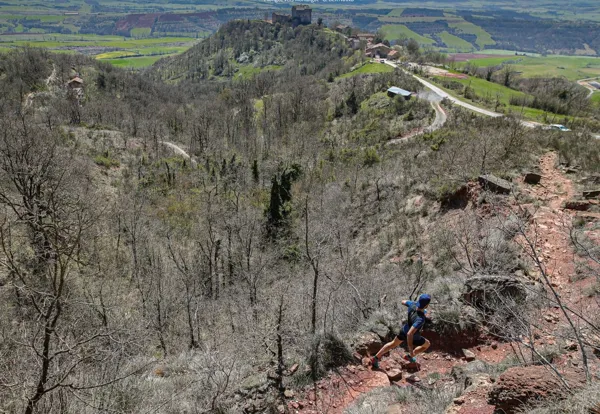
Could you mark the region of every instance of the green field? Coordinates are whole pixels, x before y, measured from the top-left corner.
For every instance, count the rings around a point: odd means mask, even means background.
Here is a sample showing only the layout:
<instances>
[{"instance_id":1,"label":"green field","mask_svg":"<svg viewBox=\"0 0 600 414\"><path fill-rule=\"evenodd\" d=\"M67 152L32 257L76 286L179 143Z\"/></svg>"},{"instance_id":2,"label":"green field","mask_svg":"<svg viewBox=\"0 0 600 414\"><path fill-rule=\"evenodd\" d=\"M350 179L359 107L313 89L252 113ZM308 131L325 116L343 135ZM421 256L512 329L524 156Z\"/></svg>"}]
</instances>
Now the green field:
<instances>
[{"instance_id":1,"label":"green field","mask_svg":"<svg viewBox=\"0 0 600 414\"><path fill-rule=\"evenodd\" d=\"M261 68L255 67L251 65L242 65L236 73L235 77L245 78L249 78L257 74L265 71L269 71L278 70L282 68L282 66L274 65L269 65Z\"/></svg>"},{"instance_id":2,"label":"green field","mask_svg":"<svg viewBox=\"0 0 600 414\"><path fill-rule=\"evenodd\" d=\"M473 45L463 39L451 34L446 31L439 34L441 39L448 48L453 49L459 51L470 51L476 48Z\"/></svg>"},{"instance_id":3,"label":"green field","mask_svg":"<svg viewBox=\"0 0 600 414\"><path fill-rule=\"evenodd\" d=\"M473 59L470 62L482 67L489 66L495 66L503 64L510 64L517 71L526 77L543 76L563 76L570 80L575 80L592 77L600 76L600 58L571 56L559 56L553 55L544 57L538 56L513 56L503 56L487 58ZM466 64L461 62L460 65ZM487 49L484 53L488 53Z\"/></svg>"},{"instance_id":4,"label":"green field","mask_svg":"<svg viewBox=\"0 0 600 414\"><path fill-rule=\"evenodd\" d=\"M530 96L520 91L514 90L498 84L474 77L467 79L451 79L465 86L470 86L479 98L483 98L484 100L471 101L465 98L456 91L441 87L441 81L449 78L434 77L434 81L443 89L452 95L466 102L474 102L476 105L486 107L492 110L496 110L495 105L497 99L505 108L511 112L520 114L525 118L531 120L544 122L544 116L550 117L551 116L559 117L559 115L547 114L542 110L532 108L509 105L511 96L520 97ZM565 116L560 116L562 120Z\"/></svg>"},{"instance_id":5,"label":"green field","mask_svg":"<svg viewBox=\"0 0 600 414\"><path fill-rule=\"evenodd\" d=\"M389 12L387 16L394 17L400 17L402 14L404 10L403 8L396 8L398 9L394 9L390 12Z\"/></svg>"},{"instance_id":6,"label":"green field","mask_svg":"<svg viewBox=\"0 0 600 414\"><path fill-rule=\"evenodd\" d=\"M410 29L404 25L397 24L399 25L388 24L381 27L380 30L383 33L386 40L396 40L402 38L410 38L415 40L423 45L430 45L435 43L435 40L420 35Z\"/></svg>"},{"instance_id":7,"label":"green field","mask_svg":"<svg viewBox=\"0 0 600 414\"><path fill-rule=\"evenodd\" d=\"M160 59L168 55L164 55L162 56L136 57L130 58L109 59L102 60L110 63L115 66L123 68L138 69L150 66Z\"/></svg>"},{"instance_id":8,"label":"green field","mask_svg":"<svg viewBox=\"0 0 600 414\"><path fill-rule=\"evenodd\" d=\"M378 73L393 72L395 69L388 65L379 63L367 63L362 66L352 71L342 75L338 78L345 78L350 77L361 74L372 73Z\"/></svg>"},{"instance_id":9,"label":"green field","mask_svg":"<svg viewBox=\"0 0 600 414\"><path fill-rule=\"evenodd\" d=\"M119 36L82 35L68 35L54 34L52 35L18 35L7 37L0 37L0 52L26 46L45 48L57 53L68 53L85 52L90 49L97 52L93 55L98 59L104 60L120 67L137 68L149 66L162 57L182 53L198 41L197 39L181 37L144 38L142 39L126 38Z\"/></svg>"},{"instance_id":10,"label":"green field","mask_svg":"<svg viewBox=\"0 0 600 414\"><path fill-rule=\"evenodd\" d=\"M476 35L477 37L476 44L482 49L487 46L496 44L496 42L491 38L490 34L480 27L472 23L465 21L459 22L448 22L448 26L455 29L460 33Z\"/></svg>"}]
</instances>

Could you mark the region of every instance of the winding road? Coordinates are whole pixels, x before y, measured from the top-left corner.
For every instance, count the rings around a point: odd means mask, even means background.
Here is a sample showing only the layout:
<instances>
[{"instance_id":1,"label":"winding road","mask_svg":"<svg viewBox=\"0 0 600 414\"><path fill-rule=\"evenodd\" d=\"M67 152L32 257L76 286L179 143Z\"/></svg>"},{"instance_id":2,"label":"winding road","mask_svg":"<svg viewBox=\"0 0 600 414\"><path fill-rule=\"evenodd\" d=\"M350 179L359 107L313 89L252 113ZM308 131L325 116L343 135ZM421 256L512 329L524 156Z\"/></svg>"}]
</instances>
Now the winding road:
<instances>
[{"instance_id":1,"label":"winding road","mask_svg":"<svg viewBox=\"0 0 600 414\"><path fill-rule=\"evenodd\" d=\"M468 109L483 115L491 117L503 117L504 114L499 113L470 104L454 97L435 85L409 72L404 71L412 76L423 85L428 88L443 99L447 99L457 105ZM544 124L532 121L521 121L522 125L529 128L543 127ZM383 60L387 65L404 70L394 63L387 60ZM591 135L597 139L600 139L600 135L596 134ZM580 82L586 80L581 80Z\"/></svg>"},{"instance_id":2,"label":"winding road","mask_svg":"<svg viewBox=\"0 0 600 414\"><path fill-rule=\"evenodd\" d=\"M590 98L597 89L596 89L590 85L589 85L588 81L593 81L598 79L596 76L595 78L591 78L581 79L576 82L579 84L579 85L584 87L589 90L589 93L587 97Z\"/></svg>"}]
</instances>

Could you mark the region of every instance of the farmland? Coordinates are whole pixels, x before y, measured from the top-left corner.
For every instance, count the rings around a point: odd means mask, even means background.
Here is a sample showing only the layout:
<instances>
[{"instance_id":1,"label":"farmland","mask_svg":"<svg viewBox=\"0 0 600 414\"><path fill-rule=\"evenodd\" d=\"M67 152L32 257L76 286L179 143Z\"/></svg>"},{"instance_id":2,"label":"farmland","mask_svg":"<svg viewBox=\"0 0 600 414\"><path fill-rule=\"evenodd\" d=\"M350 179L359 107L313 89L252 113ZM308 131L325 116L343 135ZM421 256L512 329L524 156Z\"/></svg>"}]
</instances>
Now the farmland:
<instances>
[{"instance_id":1,"label":"farmland","mask_svg":"<svg viewBox=\"0 0 600 414\"><path fill-rule=\"evenodd\" d=\"M456 87L459 83L463 87L459 89L449 87L447 78L436 76L432 79L436 83L450 94L462 100L474 102L476 105L483 106L498 112L508 112L517 113L530 120L539 121L555 120L564 118L564 116L547 113L545 111L533 108L510 105L510 97L529 97L525 93L508 88L502 85L474 77L469 77L466 79L452 79L450 80ZM464 87L469 87L475 96L470 99L464 97Z\"/></svg>"},{"instance_id":2,"label":"farmland","mask_svg":"<svg viewBox=\"0 0 600 414\"><path fill-rule=\"evenodd\" d=\"M414 32L404 25L394 25L391 24L382 26L380 30L384 35L386 40L394 40L399 39L404 37L413 39L423 45L430 45L435 43L435 40L422 36Z\"/></svg>"},{"instance_id":3,"label":"farmland","mask_svg":"<svg viewBox=\"0 0 600 414\"><path fill-rule=\"evenodd\" d=\"M600 58L594 57L562 56L515 56L514 53L510 56L505 56L489 57L497 51L490 51L486 50L485 53L489 56L478 58L475 54L475 58L467 59L470 63L481 67L490 66L511 65L513 69L525 77L542 76L563 76L570 80L575 80L592 77L600 76ZM465 55L457 54L452 56L457 61L456 66L458 67L466 65Z\"/></svg>"},{"instance_id":4,"label":"farmland","mask_svg":"<svg viewBox=\"0 0 600 414\"><path fill-rule=\"evenodd\" d=\"M43 47L55 52L64 53L81 53L105 60L120 67L131 68L138 68L150 65L161 57L177 54L183 52L197 41L196 39L181 37L164 37L137 39L116 36L84 35L38 34L40 35L26 35L0 36L0 51L6 51L20 47Z\"/></svg>"}]
</instances>

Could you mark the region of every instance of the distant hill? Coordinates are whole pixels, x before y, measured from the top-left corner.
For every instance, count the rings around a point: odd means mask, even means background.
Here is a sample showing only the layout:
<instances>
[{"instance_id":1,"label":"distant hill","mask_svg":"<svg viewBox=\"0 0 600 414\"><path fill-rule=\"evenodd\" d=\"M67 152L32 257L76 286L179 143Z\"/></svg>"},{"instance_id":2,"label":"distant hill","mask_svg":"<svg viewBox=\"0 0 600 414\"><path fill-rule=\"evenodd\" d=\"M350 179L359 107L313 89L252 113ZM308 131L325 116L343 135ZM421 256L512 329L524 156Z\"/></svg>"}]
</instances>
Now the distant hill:
<instances>
[{"instance_id":1,"label":"distant hill","mask_svg":"<svg viewBox=\"0 0 600 414\"><path fill-rule=\"evenodd\" d=\"M339 58L347 53L348 47L341 35L315 25L293 28L289 26L274 25L266 21L234 20L222 26L214 35L191 48L183 54L158 61L151 70L151 74L164 80L174 81L187 80L198 80L219 77L232 77L268 69L277 69L293 62L303 74L315 74L329 65L340 62Z\"/></svg>"}]
</instances>

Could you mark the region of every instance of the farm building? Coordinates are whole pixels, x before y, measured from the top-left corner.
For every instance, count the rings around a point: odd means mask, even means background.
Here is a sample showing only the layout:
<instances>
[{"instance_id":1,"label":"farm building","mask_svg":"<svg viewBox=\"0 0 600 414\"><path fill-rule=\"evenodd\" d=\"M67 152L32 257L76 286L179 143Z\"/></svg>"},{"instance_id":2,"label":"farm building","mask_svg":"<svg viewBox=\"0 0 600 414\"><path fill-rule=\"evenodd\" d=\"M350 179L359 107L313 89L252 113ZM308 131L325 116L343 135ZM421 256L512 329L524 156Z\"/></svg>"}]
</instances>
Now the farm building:
<instances>
[{"instance_id":1,"label":"farm building","mask_svg":"<svg viewBox=\"0 0 600 414\"><path fill-rule=\"evenodd\" d=\"M408 91L405 90L398 87L390 87L387 91L387 95L390 97L402 96L403 97L407 100L409 100L413 94L412 92Z\"/></svg>"},{"instance_id":2,"label":"farm building","mask_svg":"<svg viewBox=\"0 0 600 414\"><path fill-rule=\"evenodd\" d=\"M359 33L355 36L360 40L363 40L368 42L369 43L373 42L374 38L375 40L375 36L374 34L366 33Z\"/></svg>"},{"instance_id":3,"label":"farm building","mask_svg":"<svg viewBox=\"0 0 600 414\"><path fill-rule=\"evenodd\" d=\"M595 88L598 89L600 89L600 83L596 82L589 82L589 86L590 85Z\"/></svg>"},{"instance_id":4,"label":"farm building","mask_svg":"<svg viewBox=\"0 0 600 414\"><path fill-rule=\"evenodd\" d=\"M379 44L372 45L367 47L365 51L366 52L366 56L370 57L387 58L388 54L393 50L391 48L382 43L377 43Z\"/></svg>"}]
</instances>

